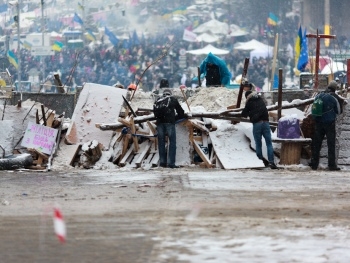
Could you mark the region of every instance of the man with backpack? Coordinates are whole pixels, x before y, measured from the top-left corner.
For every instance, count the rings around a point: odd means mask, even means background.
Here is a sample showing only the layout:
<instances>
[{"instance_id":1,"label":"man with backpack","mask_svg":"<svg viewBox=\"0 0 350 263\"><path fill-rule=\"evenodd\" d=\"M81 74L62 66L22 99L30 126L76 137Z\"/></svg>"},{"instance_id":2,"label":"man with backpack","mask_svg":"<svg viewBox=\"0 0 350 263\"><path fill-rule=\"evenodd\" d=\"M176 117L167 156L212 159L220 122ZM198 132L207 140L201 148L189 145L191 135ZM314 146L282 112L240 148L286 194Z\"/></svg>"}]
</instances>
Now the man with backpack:
<instances>
[{"instance_id":1,"label":"man with backpack","mask_svg":"<svg viewBox=\"0 0 350 263\"><path fill-rule=\"evenodd\" d=\"M158 140L158 147L161 167L180 168L175 165L176 149L176 133L175 124L176 120L180 119L185 118L185 114L183 109L176 98L172 96L172 93L170 89L164 89L163 96L159 97L155 103L153 107L154 116L156 117ZM168 136L168 155L166 149L166 136Z\"/></svg>"},{"instance_id":2,"label":"man with backpack","mask_svg":"<svg viewBox=\"0 0 350 263\"><path fill-rule=\"evenodd\" d=\"M337 99L333 94L335 94L335 88L332 82L326 90L317 95L312 106L312 115L315 121L315 130L313 135L311 148L312 150L312 156L310 164L309 164L312 170L317 170L319 163L320 152L322 145L323 140L325 136L327 137L328 155L328 167L330 171L336 171L341 169L337 166L336 159L336 153L335 149L336 141L336 119L337 115L341 113L340 105Z\"/></svg>"}]
</instances>

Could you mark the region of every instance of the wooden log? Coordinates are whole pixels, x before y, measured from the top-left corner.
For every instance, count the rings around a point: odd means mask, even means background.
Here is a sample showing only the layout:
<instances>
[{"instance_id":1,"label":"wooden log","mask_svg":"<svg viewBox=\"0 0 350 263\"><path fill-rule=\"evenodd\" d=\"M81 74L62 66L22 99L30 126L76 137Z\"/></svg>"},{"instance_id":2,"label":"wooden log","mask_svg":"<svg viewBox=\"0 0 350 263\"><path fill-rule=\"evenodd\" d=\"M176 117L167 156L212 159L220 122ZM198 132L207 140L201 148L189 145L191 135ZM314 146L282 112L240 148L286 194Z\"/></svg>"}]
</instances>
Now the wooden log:
<instances>
[{"instance_id":1,"label":"wooden log","mask_svg":"<svg viewBox=\"0 0 350 263\"><path fill-rule=\"evenodd\" d=\"M45 113L45 109L43 104L41 104L42 116L44 126L47 126L46 118Z\"/></svg>"},{"instance_id":2,"label":"wooden log","mask_svg":"<svg viewBox=\"0 0 350 263\"><path fill-rule=\"evenodd\" d=\"M137 152L139 151L139 147L138 140L137 136L132 136L134 147L134 151ZM132 134L136 134L136 130L135 125L133 120L135 119L132 116L130 122L131 124L131 132Z\"/></svg>"},{"instance_id":3,"label":"wooden log","mask_svg":"<svg viewBox=\"0 0 350 263\"><path fill-rule=\"evenodd\" d=\"M206 118L221 119L234 120L233 118L241 118L241 111L244 109L242 108L238 109L236 108L237 112L226 111L218 112L205 112L199 113L193 112L191 118L201 118L205 117ZM302 106L308 105L313 103L314 98L303 100L298 100L294 102L283 104L281 107L282 109L295 108ZM102 130L115 130L126 126L128 126L122 123L118 120L119 122L115 123L105 124L95 124ZM141 116L134 118L134 122L135 124L153 120L156 120L153 114L149 115ZM278 110L278 105L271 105L267 107L267 111ZM243 119L238 119L241 121L246 121Z\"/></svg>"},{"instance_id":4,"label":"wooden log","mask_svg":"<svg viewBox=\"0 0 350 263\"><path fill-rule=\"evenodd\" d=\"M157 134L157 131L153 124L149 121L147 121L147 124L150 130L151 135L154 136ZM154 140L155 144L154 144L156 151L158 147L158 137L154 137Z\"/></svg>"}]
</instances>

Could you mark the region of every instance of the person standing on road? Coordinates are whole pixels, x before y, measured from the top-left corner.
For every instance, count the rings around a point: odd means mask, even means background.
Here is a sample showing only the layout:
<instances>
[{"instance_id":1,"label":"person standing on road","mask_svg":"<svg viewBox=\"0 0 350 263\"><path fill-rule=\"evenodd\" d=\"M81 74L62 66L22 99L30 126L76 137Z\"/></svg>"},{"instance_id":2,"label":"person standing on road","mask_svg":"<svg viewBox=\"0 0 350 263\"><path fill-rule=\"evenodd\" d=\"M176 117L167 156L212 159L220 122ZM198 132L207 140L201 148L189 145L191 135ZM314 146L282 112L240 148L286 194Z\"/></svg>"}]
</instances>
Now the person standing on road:
<instances>
[{"instance_id":1,"label":"person standing on road","mask_svg":"<svg viewBox=\"0 0 350 263\"><path fill-rule=\"evenodd\" d=\"M156 118L158 139L158 147L160 159L160 167L179 168L179 167L175 165L176 151L176 136L175 121L186 117L183 109L176 98L172 96L172 93L170 89L164 89L163 96L158 98L154 105L154 114ZM166 135L168 138L168 154L166 148Z\"/></svg>"},{"instance_id":2,"label":"person standing on road","mask_svg":"<svg viewBox=\"0 0 350 263\"><path fill-rule=\"evenodd\" d=\"M256 154L259 159L263 160L265 167L269 167L272 169L277 169L274 160L274 153L271 136L271 129L270 129L268 112L264 101L259 95L252 91L250 90L245 92L246 102L245 107L241 113L242 117L249 117L253 125L253 133L254 139L256 146ZM268 162L263 158L262 149L262 137L264 137L267 149Z\"/></svg>"},{"instance_id":3,"label":"person standing on road","mask_svg":"<svg viewBox=\"0 0 350 263\"><path fill-rule=\"evenodd\" d=\"M315 121L315 130L313 135L311 148L312 150L312 156L310 164L309 164L312 170L317 170L319 163L320 152L322 145L323 140L325 136L327 137L328 157L328 167L330 171L336 171L341 169L337 166L336 159L336 153L335 149L336 141L336 121L337 115L341 113L341 108L337 98L335 96L336 82L335 84L331 82L325 91L317 95L314 100L321 98L323 102L322 116L313 116Z\"/></svg>"}]
</instances>

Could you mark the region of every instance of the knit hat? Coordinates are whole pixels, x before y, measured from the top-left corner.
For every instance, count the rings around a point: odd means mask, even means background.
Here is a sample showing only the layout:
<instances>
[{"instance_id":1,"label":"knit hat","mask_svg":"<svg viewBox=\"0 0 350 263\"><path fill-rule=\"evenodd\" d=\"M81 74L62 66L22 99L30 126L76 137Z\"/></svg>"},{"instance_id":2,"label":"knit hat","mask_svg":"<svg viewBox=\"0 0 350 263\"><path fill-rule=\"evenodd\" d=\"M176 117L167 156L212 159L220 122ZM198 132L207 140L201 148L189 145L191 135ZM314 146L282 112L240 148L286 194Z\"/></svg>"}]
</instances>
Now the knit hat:
<instances>
[{"instance_id":1,"label":"knit hat","mask_svg":"<svg viewBox=\"0 0 350 263\"><path fill-rule=\"evenodd\" d=\"M337 90L338 84L336 81L333 80L329 83L328 88L329 90L333 92L335 92L336 88Z\"/></svg>"}]
</instances>

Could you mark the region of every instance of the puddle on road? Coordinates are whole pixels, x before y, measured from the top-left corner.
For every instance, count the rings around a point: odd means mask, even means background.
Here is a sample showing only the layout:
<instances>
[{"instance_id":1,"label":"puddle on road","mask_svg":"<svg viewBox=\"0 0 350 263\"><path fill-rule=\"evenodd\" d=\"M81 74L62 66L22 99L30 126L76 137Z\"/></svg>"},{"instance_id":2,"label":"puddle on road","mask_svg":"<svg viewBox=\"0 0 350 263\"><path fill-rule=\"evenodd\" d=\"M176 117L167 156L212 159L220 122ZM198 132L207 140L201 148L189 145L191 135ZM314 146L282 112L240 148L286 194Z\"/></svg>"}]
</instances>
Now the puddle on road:
<instances>
[{"instance_id":1,"label":"puddle on road","mask_svg":"<svg viewBox=\"0 0 350 263\"><path fill-rule=\"evenodd\" d=\"M195 263L200 262L258 262L289 262L349 262L348 248L350 245L350 231L348 227L340 227L326 226L322 228L284 229L267 231L258 231L255 229L250 232L247 229L242 232L233 232L237 236L227 237L216 237L207 235L192 239L161 240L156 249L159 253L159 262L167 262L167 260L176 258L177 262L191 262Z\"/></svg>"}]
</instances>

